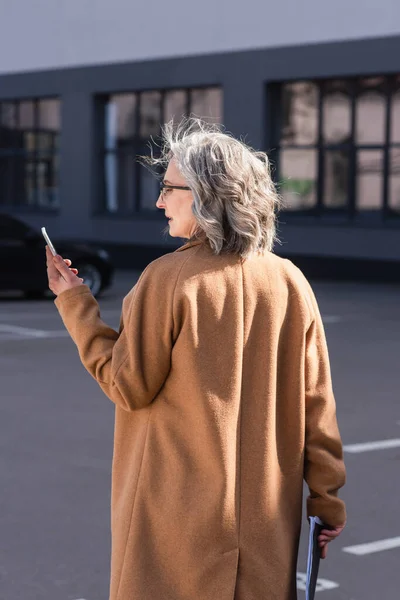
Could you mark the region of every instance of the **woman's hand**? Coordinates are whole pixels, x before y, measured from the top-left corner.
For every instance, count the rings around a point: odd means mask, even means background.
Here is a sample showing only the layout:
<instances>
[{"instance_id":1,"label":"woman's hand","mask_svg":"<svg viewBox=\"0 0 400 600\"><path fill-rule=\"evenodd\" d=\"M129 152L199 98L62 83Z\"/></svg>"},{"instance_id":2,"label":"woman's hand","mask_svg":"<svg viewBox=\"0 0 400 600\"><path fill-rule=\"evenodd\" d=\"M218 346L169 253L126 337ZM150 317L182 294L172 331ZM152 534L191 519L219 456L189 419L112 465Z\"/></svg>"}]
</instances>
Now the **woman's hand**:
<instances>
[{"instance_id":1,"label":"woman's hand","mask_svg":"<svg viewBox=\"0 0 400 600\"><path fill-rule=\"evenodd\" d=\"M46 254L47 272L49 284L49 289L57 296L61 293L66 290L83 284L83 279L81 278L77 277L78 270L70 267L71 263L70 259L63 259L59 255L53 256L47 245L46 247Z\"/></svg>"},{"instance_id":2,"label":"woman's hand","mask_svg":"<svg viewBox=\"0 0 400 600\"><path fill-rule=\"evenodd\" d=\"M320 535L318 536L318 540L319 546L321 550L321 558L324 559L327 557L328 543L340 535L344 528L346 524L329 529L322 529Z\"/></svg>"}]
</instances>

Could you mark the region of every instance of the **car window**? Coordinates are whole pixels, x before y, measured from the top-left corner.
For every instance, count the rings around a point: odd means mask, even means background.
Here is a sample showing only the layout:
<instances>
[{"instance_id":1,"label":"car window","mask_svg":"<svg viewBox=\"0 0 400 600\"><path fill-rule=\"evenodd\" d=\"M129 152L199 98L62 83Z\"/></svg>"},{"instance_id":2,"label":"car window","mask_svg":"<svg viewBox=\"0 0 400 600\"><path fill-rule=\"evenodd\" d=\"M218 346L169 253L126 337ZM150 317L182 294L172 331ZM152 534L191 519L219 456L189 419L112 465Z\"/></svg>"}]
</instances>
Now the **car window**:
<instances>
[{"instance_id":1,"label":"car window","mask_svg":"<svg viewBox=\"0 0 400 600\"><path fill-rule=\"evenodd\" d=\"M0 238L7 239L20 239L26 235L31 228L21 221L15 218L8 215L0 215Z\"/></svg>"}]
</instances>

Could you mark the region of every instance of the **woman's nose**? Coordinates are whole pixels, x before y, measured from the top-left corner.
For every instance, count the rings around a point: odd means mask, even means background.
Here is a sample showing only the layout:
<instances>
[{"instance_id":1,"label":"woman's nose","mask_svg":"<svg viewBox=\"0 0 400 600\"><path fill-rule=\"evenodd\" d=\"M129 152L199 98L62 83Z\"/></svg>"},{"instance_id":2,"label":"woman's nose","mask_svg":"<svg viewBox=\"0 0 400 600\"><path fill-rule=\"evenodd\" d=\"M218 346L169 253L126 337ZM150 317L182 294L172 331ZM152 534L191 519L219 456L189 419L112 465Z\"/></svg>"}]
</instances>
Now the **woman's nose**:
<instances>
[{"instance_id":1,"label":"woman's nose","mask_svg":"<svg viewBox=\"0 0 400 600\"><path fill-rule=\"evenodd\" d=\"M164 205L163 196L161 192L156 203L156 207L161 209L164 208L165 208L165 203Z\"/></svg>"}]
</instances>

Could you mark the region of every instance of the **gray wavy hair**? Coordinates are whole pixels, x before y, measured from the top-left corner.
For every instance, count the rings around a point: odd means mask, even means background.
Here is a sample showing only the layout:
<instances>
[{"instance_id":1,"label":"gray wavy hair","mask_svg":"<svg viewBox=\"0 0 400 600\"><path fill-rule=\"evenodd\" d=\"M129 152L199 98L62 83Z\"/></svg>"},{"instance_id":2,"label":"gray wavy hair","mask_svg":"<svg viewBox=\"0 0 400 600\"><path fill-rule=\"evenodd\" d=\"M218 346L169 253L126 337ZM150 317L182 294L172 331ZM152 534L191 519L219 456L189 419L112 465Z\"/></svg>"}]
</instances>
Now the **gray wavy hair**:
<instances>
[{"instance_id":1,"label":"gray wavy hair","mask_svg":"<svg viewBox=\"0 0 400 600\"><path fill-rule=\"evenodd\" d=\"M253 253L271 251L277 238L276 231L276 217L280 204L280 198L271 177L269 159L265 153L256 151L223 131L221 126L207 123L196 117L185 118L176 125L171 121L162 127L162 140L160 156L156 158L151 149L151 156L141 159L148 165L159 166L165 169L173 158L192 191L194 199L192 208L198 227L194 237L206 238L215 254L234 253L244 258Z\"/></svg>"}]
</instances>

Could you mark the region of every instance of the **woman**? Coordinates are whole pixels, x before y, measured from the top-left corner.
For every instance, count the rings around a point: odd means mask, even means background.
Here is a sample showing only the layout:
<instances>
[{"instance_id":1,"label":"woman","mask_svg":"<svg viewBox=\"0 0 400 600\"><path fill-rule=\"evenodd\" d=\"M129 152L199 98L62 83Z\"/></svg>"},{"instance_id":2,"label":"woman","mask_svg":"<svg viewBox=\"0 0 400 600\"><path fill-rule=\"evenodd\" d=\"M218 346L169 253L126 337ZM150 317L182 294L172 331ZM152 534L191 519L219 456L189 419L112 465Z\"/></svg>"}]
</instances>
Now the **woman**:
<instances>
[{"instance_id":1,"label":"woman","mask_svg":"<svg viewBox=\"0 0 400 600\"><path fill-rule=\"evenodd\" d=\"M114 331L100 319L98 303L84 284L61 258L53 258L46 248L50 289L59 297L54 301L70 334L78 348L82 363L116 406L112 486L112 547L110 600L293 600L296 596L296 562L301 524L303 475L311 491L307 503L308 515L318 515L329 527L322 532L319 542L325 558L328 542L339 534L345 523L345 506L336 493L345 480L341 441L337 425L325 337L316 299L303 274L290 262L272 254L278 198L270 177L267 157L213 127L192 119L175 129L166 125L161 159L151 161L167 165L157 206L166 213L170 236L189 239L185 245L151 263L123 302L120 332Z\"/></svg>"}]
</instances>

